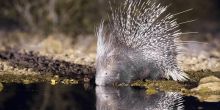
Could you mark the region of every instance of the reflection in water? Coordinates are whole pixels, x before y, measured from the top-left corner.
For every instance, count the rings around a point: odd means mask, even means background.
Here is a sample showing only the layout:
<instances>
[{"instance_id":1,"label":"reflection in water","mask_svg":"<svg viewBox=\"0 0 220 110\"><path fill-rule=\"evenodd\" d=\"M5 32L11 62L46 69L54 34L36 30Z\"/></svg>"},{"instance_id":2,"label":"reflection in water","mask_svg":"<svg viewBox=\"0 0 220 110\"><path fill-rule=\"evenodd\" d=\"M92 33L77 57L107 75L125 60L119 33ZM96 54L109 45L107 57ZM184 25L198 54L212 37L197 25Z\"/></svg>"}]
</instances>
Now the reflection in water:
<instances>
[{"instance_id":1,"label":"reflection in water","mask_svg":"<svg viewBox=\"0 0 220 110\"><path fill-rule=\"evenodd\" d=\"M0 92L0 110L95 110L95 97L94 93L95 91L93 89L87 90L84 89L83 86L79 85L72 85L74 86L68 85L57 85L53 86L49 84L32 84L28 85L18 84L7 84L2 92Z\"/></svg>"},{"instance_id":2,"label":"reflection in water","mask_svg":"<svg viewBox=\"0 0 220 110\"><path fill-rule=\"evenodd\" d=\"M53 86L49 84L32 84L28 85L18 84L4 84L4 89L0 93L0 110L97 110L157 110L167 110L165 109L174 110L183 110L181 109L190 110L199 110L197 109L206 110L220 110L220 103L218 102L215 103L201 102L194 97L182 96L180 94L168 92L168 93L161 92L157 94L153 95L146 95L145 90L143 89L139 89L128 87L113 88L109 87L101 87L97 86L96 88L91 87L91 86L86 89L81 85L65 85L59 84Z\"/></svg>"},{"instance_id":3,"label":"reflection in water","mask_svg":"<svg viewBox=\"0 0 220 110\"><path fill-rule=\"evenodd\" d=\"M99 86L97 87L96 88L96 109L99 110L174 110L183 110L184 108L183 103L183 99L181 95L177 93L169 92L162 92L152 95L148 95L146 94L144 89L136 89L129 87L122 87L118 88L108 87L103 87Z\"/></svg>"}]
</instances>

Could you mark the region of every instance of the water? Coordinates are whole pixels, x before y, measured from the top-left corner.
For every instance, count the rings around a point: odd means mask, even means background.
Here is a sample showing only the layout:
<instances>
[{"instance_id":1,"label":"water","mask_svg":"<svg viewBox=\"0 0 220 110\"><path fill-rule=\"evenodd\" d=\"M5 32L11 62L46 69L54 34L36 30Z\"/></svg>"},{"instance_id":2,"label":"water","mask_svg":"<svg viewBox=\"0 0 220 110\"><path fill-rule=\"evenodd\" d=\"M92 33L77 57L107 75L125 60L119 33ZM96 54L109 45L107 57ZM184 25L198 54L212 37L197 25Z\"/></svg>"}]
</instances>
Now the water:
<instances>
[{"instance_id":1,"label":"water","mask_svg":"<svg viewBox=\"0 0 220 110\"><path fill-rule=\"evenodd\" d=\"M156 94L152 95L146 95L145 89L140 88L122 87L118 88L106 87L91 87L93 86L85 87L82 85L57 85L53 86L49 84L33 84L29 85L17 84L5 84L3 91L0 92L0 110L173 110L171 109L178 110L220 110L220 103L216 102L215 103L207 102L200 102L196 97L183 96L177 93L171 92L160 92Z\"/></svg>"}]
</instances>

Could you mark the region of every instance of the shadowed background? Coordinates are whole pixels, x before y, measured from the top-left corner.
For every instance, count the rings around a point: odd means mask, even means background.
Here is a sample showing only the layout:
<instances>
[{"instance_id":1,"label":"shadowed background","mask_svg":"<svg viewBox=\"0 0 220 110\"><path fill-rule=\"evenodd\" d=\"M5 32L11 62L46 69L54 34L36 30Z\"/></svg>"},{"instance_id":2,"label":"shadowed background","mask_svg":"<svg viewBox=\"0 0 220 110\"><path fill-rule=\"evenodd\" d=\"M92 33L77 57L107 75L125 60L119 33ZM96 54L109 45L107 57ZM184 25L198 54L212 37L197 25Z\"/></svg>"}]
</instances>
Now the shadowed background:
<instances>
[{"instance_id":1,"label":"shadowed background","mask_svg":"<svg viewBox=\"0 0 220 110\"><path fill-rule=\"evenodd\" d=\"M75 36L81 34L94 34L95 27L97 26L101 19L106 19L107 17L106 15L108 11L109 13L108 2L112 0L49 0L0 0L0 29L9 31L18 30L28 32L34 32L48 34L52 33L57 32L68 34ZM220 24L219 20L220 18L220 4L218 0L192 0L156 0L163 5L171 5L168 12L175 13L189 9L193 9L192 11L182 14L178 16L178 21L185 21L195 19L197 19L197 21L185 25L181 27L183 30L190 31L195 31L204 34L210 34L216 36L220 30L219 26ZM120 2L120 0L114 2Z\"/></svg>"}]
</instances>

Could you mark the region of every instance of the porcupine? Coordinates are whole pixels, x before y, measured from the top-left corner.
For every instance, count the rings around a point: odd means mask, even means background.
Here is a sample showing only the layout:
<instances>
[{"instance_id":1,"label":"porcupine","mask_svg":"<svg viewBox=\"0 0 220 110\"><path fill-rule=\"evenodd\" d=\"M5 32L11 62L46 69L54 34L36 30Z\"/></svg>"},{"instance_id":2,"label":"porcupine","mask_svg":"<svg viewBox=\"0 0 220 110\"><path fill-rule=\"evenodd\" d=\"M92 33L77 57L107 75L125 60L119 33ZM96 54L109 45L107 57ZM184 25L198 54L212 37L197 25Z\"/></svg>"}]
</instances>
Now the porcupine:
<instances>
[{"instance_id":1,"label":"porcupine","mask_svg":"<svg viewBox=\"0 0 220 110\"><path fill-rule=\"evenodd\" d=\"M97 46L96 69L96 81L95 81L97 85L106 85L118 82L130 83L131 81L139 79L156 79L165 78L169 79L171 78L176 81L184 81L188 79L188 75L179 68L177 63L178 47L179 45L177 41L182 33L176 20L173 14L166 14L165 12L169 6L162 6L158 3L149 0L146 2L139 0L125 0L118 8L114 9L111 8L112 12L109 15L109 22L107 23L102 22L97 30Z\"/></svg>"}]
</instances>

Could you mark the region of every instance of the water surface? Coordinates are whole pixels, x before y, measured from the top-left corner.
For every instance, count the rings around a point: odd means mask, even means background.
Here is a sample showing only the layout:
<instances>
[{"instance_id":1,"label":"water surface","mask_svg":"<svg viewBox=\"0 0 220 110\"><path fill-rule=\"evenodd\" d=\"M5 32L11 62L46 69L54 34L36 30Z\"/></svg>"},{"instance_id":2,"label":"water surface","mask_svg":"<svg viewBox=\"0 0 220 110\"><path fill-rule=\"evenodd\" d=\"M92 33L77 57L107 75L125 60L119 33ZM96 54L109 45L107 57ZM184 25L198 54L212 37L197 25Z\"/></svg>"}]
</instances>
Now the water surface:
<instances>
[{"instance_id":1,"label":"water surface","mask_svg":"<svg viewBox=\"0 0 220 110\"><path fill-rule=\"evenodd\" d=\"M200 102L196 97L183 96L177 93L171 92L160 92L156 94L152 95L148 95L145 93L145 89L141 88L125 87L120 87L116 88L112 87L100 87L102 86L92 87L93 86L86 87L82 85L66 85L60 84L53 86L49 84L32 84L28 85L20 84L4 84L4 89L0 93L0 110L173 110L216 110L220 110L220 103L216 102Z\"/></svg>"}]
</instances>

